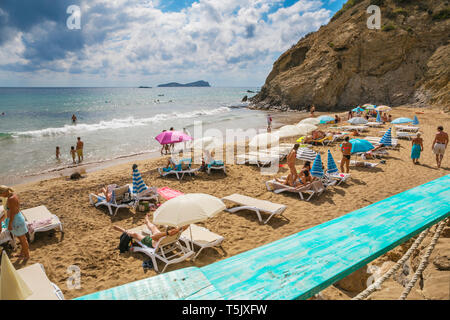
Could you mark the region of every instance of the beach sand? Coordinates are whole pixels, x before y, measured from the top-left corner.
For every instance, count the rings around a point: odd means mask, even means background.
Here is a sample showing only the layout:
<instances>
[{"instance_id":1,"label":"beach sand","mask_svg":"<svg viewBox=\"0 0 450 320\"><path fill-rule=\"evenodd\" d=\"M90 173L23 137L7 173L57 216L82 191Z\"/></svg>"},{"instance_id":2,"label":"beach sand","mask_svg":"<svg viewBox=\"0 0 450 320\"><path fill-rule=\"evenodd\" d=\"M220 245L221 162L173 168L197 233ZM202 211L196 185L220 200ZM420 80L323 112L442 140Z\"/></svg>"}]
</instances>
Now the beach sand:
<instances>
[{"instance_id":1,"label":"beach sand","mask_svg":"<svg viewBox=\"0 0 450 320\"><path fill-rule=\"evenodd\" d=\"M235 193L288 205L284 215L291 221L275 217L266 225L260 225L255 214L250 212L232 214L224 212L204 223L208 229L225 237L223 247L226 253L215 249L207 249L193 262L189 261L170 266L167 271L193 266L201 267L315 226L414 187L428 182L450 173L449 149L445 156L441 169L437 169L431 146L437 125L443 125L446 131L450 131L450 115L436 110L427 109L423 115L418 115L425 148L419 165L414 165L410 159L411 145L410 140L400 140L401 147L399 151L391 151L386 163L372 169L351 167L352 179L346 184L328 189L320 198L315 198L310 202L300 201L296 195L277 195L266 190L265 183L270 177L261 175L256 166L227 165L227 175L215 172L210 176L202 172L195 177L186 177L180 182L174 178L159 178L156 167L166 164L166 158L138 161L140 171L147 185L161 187L167 186L185 193L208 193L220 198ZM76 181L60 178L17 186L22 209L43 205L59 217L64 225L64 237L59 232L39 233L31 246L31 258L27 264L42 263L50 280L56 283L63 290L66 300L156 275L153 270L144 272L141 263L149 258L141 254L120 254L117 248L120 234L112 229L113 224L126 228L143 225L145 214L138 212L135 216L123 208L114 218L108 215L106 209L97 209L89 204L88 195L106 185L114 183L120 185L131 183L131 162L90 173L83 179ZM67 268L74 265L81 269L81 289L69 290L66 281L71 274ZM393 118L404 116L411 117L415 109L401 107L393 110ZM334 144L331 149L336 161L340 160L339 144ZM367 136L381 136L380 129L371 129ZM330 294L332 298L347 298L352 295L340 293L336 295ZM313 147L326 156L327 147ZM23 266L16 258L11 259L18 269ZM297 122L299 114L292 114L291 122ZM286 169L282 169L278 176L287 173ZM388 261L389 257L385 255L382 261ZM449 248L448 241L444 248Z\"/></svg>"}]
</instances>

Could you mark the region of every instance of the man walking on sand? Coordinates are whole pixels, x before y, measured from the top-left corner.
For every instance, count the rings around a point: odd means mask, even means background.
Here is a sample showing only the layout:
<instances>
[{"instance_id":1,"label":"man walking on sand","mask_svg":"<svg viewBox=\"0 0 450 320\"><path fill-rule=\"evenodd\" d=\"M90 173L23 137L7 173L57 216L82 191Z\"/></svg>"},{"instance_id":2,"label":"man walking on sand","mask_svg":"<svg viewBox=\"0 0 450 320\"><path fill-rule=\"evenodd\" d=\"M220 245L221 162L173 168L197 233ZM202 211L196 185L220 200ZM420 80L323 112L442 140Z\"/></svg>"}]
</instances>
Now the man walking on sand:
<instances>
[{"instance_id":1,"label":"man walking on sand","mask_svg":"<svg viewBox=\"0 0 450 320\"><path fill-rule=\"evenodd\" d=\"M83 151L84 143L82 142L80 137L77 138L76 150L78 157L78 163L81 163L84 159L83 155Z\"/></svg>"},{"instance_id":2,"label":"man walking on sand","mask_svg":"<svg viewBox=\"0 0 450 320\"><path fill-rule=\"evenodd\" d=\"M441 166L442 160L449 141L449 138L447 133L442 130L444 130L443 126L438 126L438 131L432 144L432 148L433 152L436 156L437 167L440 168Z\"/></svg>"}]
</instances>

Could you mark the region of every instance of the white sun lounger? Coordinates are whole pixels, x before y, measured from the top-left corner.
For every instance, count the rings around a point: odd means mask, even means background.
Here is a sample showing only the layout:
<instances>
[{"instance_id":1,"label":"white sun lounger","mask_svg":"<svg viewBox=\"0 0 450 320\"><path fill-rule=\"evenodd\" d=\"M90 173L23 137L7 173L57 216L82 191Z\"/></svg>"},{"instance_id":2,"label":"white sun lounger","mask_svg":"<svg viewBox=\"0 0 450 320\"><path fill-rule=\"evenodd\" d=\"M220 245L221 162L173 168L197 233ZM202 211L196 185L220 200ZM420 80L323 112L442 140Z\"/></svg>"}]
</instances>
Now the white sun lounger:
<instances>
[{"instance_id":1,"label":"white sun lounger","mask_svg":"<svg viewBox=\"0 0 450 320\"><path fill-rule=\"evenodd\" d=\"M192 224L189 228L182 233L180 238L186 245L186 247L191 247L193 243L200 248L193 258L195 260L200 253L203 249L215 247L219 247L223 249L221 245L224 240L224 237L212 232L206 228L198 226L199 225ZM190 238L192 233L192 239Z\"/></svg>"},{"instance_id":2,"label":"white sun lounger","mask_svg":"<svg viewBox=\"0 0 450 320\"><path fill-rule=\"evenodd\" d=\"M128 203L120 203L126 193L130 193L131 196L129 185L127 185L117 188L112 191L112 197L109 203L103 195L96 195L91 193L89 196L90 203L96 207L102 206L106 206L111 216L115 216L120 208L133 208L137 205L137 201L134 199ZM114 214L113 213L112 208L116 208Z\"/></svg>"},{"instance_id":3,"label":"white sun lounger","mask_svg":"<svg viewBox=\"0 0 450 320\"><path fill-rule=\"evenodd\" d=\"M357 162L358 163L364 164L359 166L369 168L374 168L378 166L379 164L380 163L363 162L352 160L350 162L351 167L352 166L356 166ZM341 161L338 161L338 163L341 163Z\"/></svg>"},{"instance_id":4,"label":"white sun lounger","mask_svg":"<svg viewBox=\"0 0 450 320\"><path fill-rule=\"evenodd\" d=\"M38 224L43 221L49 221L44 225L40 225L31 229L29 228L30 241L33 242L35 237L35 233L40 232L44 232L55 229L60 230L58 231L63 232L63 227L61 222L57 216L53 214L44 206L40 206L34 208L23 210L22 213L24 216L27 224Z\"/></svg>"},{"instance_id":5,"label":"white sun lounger","mask_svg":"<svg viewBox=\"0 0 450 320\"><path fill-rule=\"evenodd\" d=\"M264 153L252 152L250 152L247 154L236 155L236 163L240 165L243 164L255 164L259 167L263 166L262 167L270 165L273 161L279 161L279 156L277 155L271 155Z\"/></svg>"},{"instance_id":6,"label":"white sun lounger","mask_svg":"<svg viewBox=\"0 0 450 320\"><path fill-rule=\"evenodd\" d=\"M383 125L383 123L379 122L369 122L365 125L371 127L376 127L376 128L384 126Z\"/></svg>"},{"instance_id":7,"label":"white sun lounger","mask_svg":"<svg viewBox=\"0 0 450 320\"><path fill-rule=\"evenodd\" d=\"M396 137L400 139L400 138L405 139L411 140L411 139L416 137L417 135L417 133L405 132L398 131L396 134Z\"/></svg>"},{"instance_id":8,"label":"white sun lounger","mask_svg":"<svg viewBox=\"0 0 450 320\"><path fill-rule=\"evenodd\" d=\"M160 239L154 248L151 248L138 241L139 246L134 246L129 250L132 252L139 252L145 254L151 258L155 271L159 273L159 270L156 259L160 260L164 263L164 267L161 272L162 274L169 265L178 263L186 260L196 253L180 244L180 240L181 232L180 232L172 236L167 236ZM144 236L151 235L151 232L146 225L145 225L129 230L131 232L139 233Z\"/></svg>"},{"instance_id":9,"label":"white sun lounger","mask_svg":"<svg viewBox=\"0 0 450 320\"><path fill-rule=\"evenodd\" d=\"M347 173L340 173L330 174L326 173L325 176L329 179L337 181L337 185L340 185L341 183L345 183L349 178L350 180L351 174Z\"/></svg>"},{"instance_id":10,"label":"white sun lounger","mask_svg":"<svg viewBox=\"0 0 450 320\"><path fill-rule=\"evenodd\" d=\"M383 137L364 137L360 138L366 140L375 145L379 144L379 143L382 138ZM392 146L386 146L386 148L396 148L398 145L398 139L392 138L391 140Z\"/></svg>"},{"instance_id":11,"label":"white sun lounger","mask_svg":"<svg viewBox=\"0 0 450 320\"><path fill-rule=\"evenodd\" d=\"M398 130L396 131L400 131L415 132L418 132L420 128L421 127L409 126L404 126L398 125L394 127Z\"/></svg>"},{"instance_id":12,"label":"white sun lounger","mask_svg":"<svg viewBox=\"0 0 450 320\"><path fill-rule=\"evenodd\" d=\"M300 197L301 200L309 201L314 195L321 195L325 191L325 187L321 181L314 181L307 185L300 188L297 188L285 185L279 182L274 179L266 182L266 186L269 191L272 191L277 194L285 192L297 193ZM303 193L309 194L309 197L305 199ZM280 180L286 179L286 177L281 177Z\"/></svg>"},{"instance_id":13,"label":"white sun lounger","mask_svg":"<svg viewBox=\"0 0 450 320\"><path fill-rule=\"evenodd\" d=\"M24 281L28 286L33 293L25 300L64 300L64 296L62 292L58 286L50 281L47 276L44 268L42 264L37 263L30 266L17 270L17 272Z\"/></svg>"},{"instance_id":14,"label":"white sun lounger","mask_svg":"<svg viewBox=\"0 0 450 320\"><path fill-rule=\"evenodd\" d=\"M222 198L222 200L227 200L239 206L225 210L228 212L232 213L243 210L248 210L253 211L256 213L260 223L265 225L274 215L278 215L282 216L283 212L286 210L287 206L280 204L273 203L269 201L256 199L254 198L238 194L232 194L232 195ZM263 222L261 215L261 213L266 213L270 216Z\"/></svg>"}]
</instances>

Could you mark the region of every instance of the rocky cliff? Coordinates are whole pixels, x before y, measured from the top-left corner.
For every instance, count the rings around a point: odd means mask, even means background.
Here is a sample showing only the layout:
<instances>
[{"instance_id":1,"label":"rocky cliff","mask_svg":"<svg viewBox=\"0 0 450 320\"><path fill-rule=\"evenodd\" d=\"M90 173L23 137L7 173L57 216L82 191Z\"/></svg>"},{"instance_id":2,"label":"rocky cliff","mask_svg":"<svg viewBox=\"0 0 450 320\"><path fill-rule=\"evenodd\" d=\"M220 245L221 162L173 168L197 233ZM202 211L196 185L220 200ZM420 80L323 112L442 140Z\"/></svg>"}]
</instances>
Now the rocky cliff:
<instances>
[{"instance_id":1,"label":"rocky cliff","mask_svg":"<svg viewBox=\"0 0 450 320\"><path fill-rule=\"evenodd\" d=\"M252 104L258 108L304 109L313 104L320 110L334 110L366 103L395 105L413 104L421 106L434 105L449 109L450 101L450 12L448 0L349 0L327 25L322 27L316 32L307 35L277 60L260 93L252 99ZM366 10L372 3L381 7L381 29L369 29L366 22L370 16Z\"/></svg>"}]
</instances>

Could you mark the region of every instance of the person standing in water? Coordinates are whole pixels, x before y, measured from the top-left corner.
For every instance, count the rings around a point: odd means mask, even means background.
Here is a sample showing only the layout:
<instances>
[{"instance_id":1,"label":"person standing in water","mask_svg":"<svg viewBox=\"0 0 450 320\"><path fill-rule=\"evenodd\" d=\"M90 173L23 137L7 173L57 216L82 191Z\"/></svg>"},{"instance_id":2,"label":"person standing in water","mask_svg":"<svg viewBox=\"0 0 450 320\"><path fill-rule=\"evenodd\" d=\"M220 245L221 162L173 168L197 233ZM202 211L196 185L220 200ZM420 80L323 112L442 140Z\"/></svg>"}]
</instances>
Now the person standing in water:
<instances>
[{"instance_id":1,"label":"person standing in water","mask_svg":"<svg viewBox=\"0 0 450 320\"><path fill-rule=\"evenodd\" d=\"M419 160L421 153L423 150L423 140L420 133L417 133L417 135L412 141L411 160L412 158L413 164L419 164Z\"/></svg>"},{"instance_id":2,"label":"person standing in water","mask_svg":"<svg viewBox=\"0 0 450 320\"><path fill-rule=\"evenodd\" d=\"M56 148L56 159L59 160L60 160L60 148L58 145Z\"/></svg>"},{"instance_id":3,"label":"person standing in water","mask_svg":"<svg viewBox=\"0 0 450 320\"><path fill-rule=\"evenodd\" d=\"M436 156L437 167L440 168L446 148L447 148L449 140L448 134L447 133L442 130L444 130L443 126L438 126L438 131L433 142L432 147L433 152Z\"/></svg>"},{"instance_id":4,"label":"person standing in water","mask_svg":"<svg viewBox=\"0 0 450 320\"><path fill-rule=\"evenodd\" d=\"M21 246L21 253L15 256L28 261L29 257L30 259L29 247L26 235L28 232L27 224L23 215L20 210L20 206L19 197L15 194L13 189L2 185L0 188L0 197L7 198L6 207L5 209L6 213L6 217L5 224L7 225L7 229L15 236L19 239ZM0 221L0 233L1 231L1 219Z\"/></svg>"},{"instance_id":5,"label":"person standing in water","mask_svg":"<svg viewBox=\"0 0 450 320\"><path fill-rule=\"evenodd\" d=\"M269 132L269 134L272 130L272 118L270 114L268 114L267 119L267 123L268 127L267 128L267 132Z\"/></svg>"},{"instance_id":6,"label":"person standing in water","mask_svg":"<svg viewBox=\"0 0 450 320\"><path fill-rule=\"evenodd\" d=\"M76 124L77 118L75 114L73 114L72 117L72 123L75 124Z\"/></svg>"},{"instance_id":7,"label":"person standing in water","mask_svg":"<svg viewBox=\"0 0 450 320\"><path fill-rule=\"evenodd\" d=\"M77 140L76 149L78 157L78 163L80 163L84 160L83 151L84 143L82 142L80 137L78 137Z\"/></svg>"},{"instance_id":8,"label":"person standing in water","mask_svg":"<svg viewBox=\"0 0 450 320\"><path fill-rule=\"evenodd\" d=\"M71 146L71 148L70 152L73 160L73 164L76 164L76 151L74 146Z\"/></svg>"}]
</instances>

